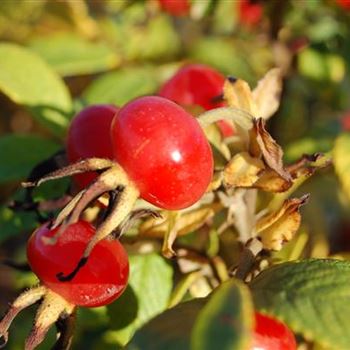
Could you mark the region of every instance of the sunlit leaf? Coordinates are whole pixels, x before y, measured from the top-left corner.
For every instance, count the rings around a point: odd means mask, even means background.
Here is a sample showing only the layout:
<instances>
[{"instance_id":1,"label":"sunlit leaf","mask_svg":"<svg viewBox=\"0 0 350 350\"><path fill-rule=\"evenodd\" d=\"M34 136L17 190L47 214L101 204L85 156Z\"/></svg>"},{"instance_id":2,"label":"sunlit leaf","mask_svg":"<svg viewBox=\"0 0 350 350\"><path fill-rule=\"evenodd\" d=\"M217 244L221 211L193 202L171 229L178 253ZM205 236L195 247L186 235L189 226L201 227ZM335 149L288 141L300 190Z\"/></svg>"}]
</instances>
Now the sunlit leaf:
<instances>
[{"instance_id":1,"label":"sunlit leaf","mask_svg":"<svg viewBox=\"0 0 350 350\"><path fill-rule=\"evenodd\" d=\"M252 94L253 99L257 107L258 116L264 119L267 119L273 115L277 110L279 108L282 89L282 73L280 69L274 68L267 72L267 73L258 83Z\"/></svg>"},{"instance_id":2,"label":"sunlit leaf","mask_svg":"<svg viewBox=\"0 0 350 350\"><path fill-rule=\"evenodd\" d=\"M67 89L63 82L48 65L36 54L18 45L1 43L0 46L0 90L12 100L28 109L38 121L46 126L54 133L58 135L62 135L69 122L70 115L72 111L72 103Z\"/></svg>"},{"instance_id":3,"label":"sunlit leaf","mask_svg":"<svg viewBox=\"0 0 350 350\"><path fill-rule=\"evenodd\" d=\"M94 81L87 89L84 93L82 97L88 104L105 103L112 103L120 106L136 97L149 94L154 94L158 86L156 73L152 67L137 67L133 68L127 68L115 72L107 73Z\"/></svg>"},{"instance_id":4,"label":"sunlit leaf","mask_svg":"<svg viewBox=\"0 0 350 350\"><path fill-rule=\"evenodd\" d=\"M75 75L96 73L114 68L119 64L120 60L115 50L109 47L104 42L95 42L89 41L78 35L71 33L61 33L63 34L51 35L33 39L29 44L32 50L36 52L42 57L60 74L64 76L70 76Z\"/></svg>"}]
</instances>

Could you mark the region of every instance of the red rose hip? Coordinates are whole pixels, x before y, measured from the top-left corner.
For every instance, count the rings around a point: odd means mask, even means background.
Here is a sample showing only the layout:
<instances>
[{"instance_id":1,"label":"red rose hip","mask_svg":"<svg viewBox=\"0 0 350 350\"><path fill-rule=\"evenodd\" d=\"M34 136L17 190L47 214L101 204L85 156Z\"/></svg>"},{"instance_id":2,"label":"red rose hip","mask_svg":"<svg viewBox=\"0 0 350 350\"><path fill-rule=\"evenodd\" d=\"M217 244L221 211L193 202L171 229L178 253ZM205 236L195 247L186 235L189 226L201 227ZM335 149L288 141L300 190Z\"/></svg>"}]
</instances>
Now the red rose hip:
<instances>
[{"instance_id":1,"label":"red rose hip","mask_svg":"<svg viewBox=\"0 0 350 350\"><path fill-rule=\"evenodd\" d=\"M87 222L83 221L79 221L69 226L59 237L55 245L45 244L44 239L52 237L59 229L50 230L46 224L40 227L33 233L28 242L27 247L27 253L28 261L33 271L45 286L65 299L72 304L80 306L93 307L109 304L122 294L126 286L128 279L129 267L127 255L121 243L117 240L101 240L93 249L86 264L73 279L69 281L61 282L57 279L56 273L70 271L75 267L85 248L88 241L95 234L95 228Z\"/></svg>"},{"instance_id":2,"label":"red rose hip","mask_svg":"<svg viewBox=\"0 0 350 350\"><path fill-rule=\"evenodd\" d=\"M120 109L112 124L111 133L115 159L120 164L137 186L142 198L161 208L175 210L185 208L199 200L206 190L211 180L213 172L213 159L210 146L199 124L196 119L175 103L164 98L155 96L148 96L133 100Z\"/></svg>"},{"instance_id":3,"label":"red rose hip","mask_svg":"<svg viewBox=\"0 0 350 350\"><path fill-rule=\"evenodd\" d=\"M198 105L199 106L206 110L222 107L225 105L222 99L223 89L225 78L222 74L209 66L202 64L189 64L179 69L161 88L159 92L159 95L175 102L185 107ZM232 125L228 122L223 120L217 123L220 130L224 137L232 136L234 134Z\"/></svg>"},{"instance_id":4,"label":"red rose hip","mask_svg":"<svg viewBox=\"0 0 350 350\"><path fill-rule=\"evenodd\" d=\"M112 105L102 104L100 105L94 105L87 107L78 113L71 122L68 132L67 139L67 155L70 163L74 163L80 160L93 157L113 159L113 154L110 136L110 129L112 120L119 109ZM80 188L84 188L96 178L97 174L93 172L79 174L74 176L75 181Z\"/></svg>"},{"instance_id":5,"label":"red rose hip","mask_svg":"<svg viewBox=\"0 0 350 350\"><path fill-rule=\"evenodd\" d=\"M255 329L253 335L253 344L250 350L296 350L297 346L296 341L294 335L285 324L271 317L264 315L260 313L256 312L255 315L256 320L256 324Z\"/></svg>"}]
</instances>

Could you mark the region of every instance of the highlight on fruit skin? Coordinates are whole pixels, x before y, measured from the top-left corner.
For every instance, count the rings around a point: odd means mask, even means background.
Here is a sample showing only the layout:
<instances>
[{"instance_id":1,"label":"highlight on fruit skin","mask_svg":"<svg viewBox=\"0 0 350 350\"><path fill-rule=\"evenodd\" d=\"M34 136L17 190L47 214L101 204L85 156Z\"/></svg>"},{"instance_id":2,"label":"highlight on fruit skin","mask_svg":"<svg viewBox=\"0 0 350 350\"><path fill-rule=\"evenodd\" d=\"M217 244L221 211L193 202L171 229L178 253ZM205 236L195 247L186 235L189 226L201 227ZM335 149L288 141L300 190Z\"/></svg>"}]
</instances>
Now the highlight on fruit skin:
<instances>
[{"instance_id":1,"label":"highlight on fruit skin","mask_svg":"<svg viewBox=\"0 0 350 350\"><path fill-rule=\"evenodd\" d=\"M68 226L77 222L86 208L96 199L105 194L109 194L110 199L104 220L97 228L95 233L88 242L75 267L70 273L56 275L60 281L70 281L86 263L90 254L98 242L108 236L128 219L132 213L135 203L140 197L161 209L178 210L186 208L194 204L204 195L213 177L214 163L212 150L198 120L174 102L158 96L144 96L133 100L121 108L113 120L111 128L111 134L114 160L102 158L88 158L55 171L34 182L21 183L25 187L35 187L46 181L96 170L100 175L84 189L79 192L62 210L53 223L52 228L61 227L49 240L51 244L55 244L62 233Z\"/></svg>"},{"instance_id":2,"label":"highlight on fruit skin","mask_svg":"<svg viewBox=\"0 0 350 350\"><path fill-rule=\"evenodd\" d=\"M58 239L55 245L47 244L46 239L52 237L58 229L51 230L48 223L41 226L33 233L27 244L27 254L29 265L40 280L40 285L24 292L18 296L0 322L0 338L2 342L0 347L5 346L8 340L8 331L13 320L20 311L40 301L42 301L37 311L33 327L25 342L25 350L35 349L44 339L49 329L56 323L60 335L57 341L62 348L67 348L72 339L76 308L80 306L87 307L95 307L110 304L122 294L126 287L129 273L129 266L127 254L122 245L116 240L103 240L98 243L92 253L89 260L73 280L66 282L57 281L56 274L65 269L70 270L76 265L76 261L82 253L88 240L95 234L95 228L86 221L79 221L66 229Z\"/></svg>"}]
</instances>

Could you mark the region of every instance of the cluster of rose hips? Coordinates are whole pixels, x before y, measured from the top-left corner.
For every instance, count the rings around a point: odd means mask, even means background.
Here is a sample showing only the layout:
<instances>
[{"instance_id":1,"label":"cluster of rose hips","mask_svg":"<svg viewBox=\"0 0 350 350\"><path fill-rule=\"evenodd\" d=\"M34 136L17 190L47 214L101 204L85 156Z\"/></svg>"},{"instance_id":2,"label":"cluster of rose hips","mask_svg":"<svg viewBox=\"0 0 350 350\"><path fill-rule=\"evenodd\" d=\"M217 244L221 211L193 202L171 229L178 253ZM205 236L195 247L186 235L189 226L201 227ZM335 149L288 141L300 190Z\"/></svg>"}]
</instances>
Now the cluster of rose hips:
<instances>
[{"instance_id":1,"label":"cluster of rose hips","mask_svg":"<svg viewBox=\"0 0 350 350\"><path fill-rule=\"evenodd\" d=\"M74 312L76 306L93 307L109 304L121 295L127 284L129 269L127 254L118 239L112 238L111 234L121 225L129 220L136 200L141 198L161 209L178 210L194 205L205 193L212 179L214 163L211 148L199 123L188 111L195 105L207 110L223 105L222 89L225 77L206 65L192 64L182 68L160 88L159 96L140 97L120 108L110 105L96 105L85 108L72 120L67 139L67 154L70 165L46 175L36 182L24 186L34 186L48 180L73 175L79 191L61 212L54 222L44 224L34 232L27 244L28 261L33 271L40 279L41 285L20 295L0 323L0 334L6 343L11 320L24 308L42 299L33 330L26 342L26 349L33 349L41 342L50 326L61 318L65 319ZM271 318L256 313L256 325L252 349L296 349L295 338L286 326ZM109 194L109 202L104 219L96 228L86 221L81 220L81 215L87 206L104 194ZM223 121L218 125L224 137L234 134L233 125Z\"/></svg>"}]
</instances>

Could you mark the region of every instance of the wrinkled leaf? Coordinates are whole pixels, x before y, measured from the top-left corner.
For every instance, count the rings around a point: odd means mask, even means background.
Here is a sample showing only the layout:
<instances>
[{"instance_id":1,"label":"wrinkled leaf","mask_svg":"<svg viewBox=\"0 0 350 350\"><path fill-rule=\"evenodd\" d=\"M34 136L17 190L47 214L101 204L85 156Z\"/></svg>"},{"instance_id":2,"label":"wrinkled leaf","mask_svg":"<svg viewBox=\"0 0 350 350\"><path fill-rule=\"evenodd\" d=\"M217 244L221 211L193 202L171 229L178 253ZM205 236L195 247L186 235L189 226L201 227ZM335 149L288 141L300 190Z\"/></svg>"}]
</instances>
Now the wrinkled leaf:
<instances>
[{"instance_id":1,"label":"wrinkled leaf","mask_svg":"<svg viewBox=\"0 0 350 350\"><path fill-rule=\"evenodd\" d=\"M89 41L78 35L71 33L64 33L36 38L29 43L30 47L42 57L60 74L66 76L96 73L114 68L119 64L120 59L114 50L102 42L97 42Z\"/></svg>"},{"instance_id":2,"label":"wrinkled leaf","mask_svg":"<svg viewBox=\"0 0 350 350\"><path fill-rule=\"evenodd\" d=\"M282 249L283 243L291 240L298 229L300 225L301 219L299 208L307 201L309 196L305 195L304 197L298 198L287 199L279 210L268 214L259 219L256 224L255 229L257 236L261 238L264 248L267 249L278 250Z\"/></svg>"},{"instance_id":3,"label":"wrinkled leaf","mask_svg":"<svg viewBox=\"0 0 350 350\"><path fill-rule=\"evenodd\" d=\"M250 297L248 288L242 283L232 279L221 285L214 291L209 300L199 313L194 325L191 338L191 350L195 350L228 349L243 350L247 349L251 341L251 331L253 327L253 306Z\"/></svg>"},{"instance_id":4,"label":"wrinkled leaf","mask_svg":"<svg viewBox=\"0 0 350 350\"><path fill-rule=\"evenodd\" d=\"M255 305L258 309L273 315L284 321L297 333L301 333L308 340L315 341L335 350L346 350L350 348L350 324L348 319L350 312L350 261L340 261L332 259L317 259L279 264L264 271L250 283Z\"/></svg>"},{"instance_id":5,"label":"wrinkled leaf","mask_svg":"<svg viewBox=\"0 0 350 350\"><path fill-rule=\"evenodd\" d=\"M268 167L275 171L283 178L288 181L292 180L289 174L284 168L283 163L283 150L271 136L265 128L265 124L264 119L260 118L255 120L253 129L251 133L251 138L252 142L251 149L251 153L257 156L257 146L261 153L264 160Z\"/></svg>"},{"instance_id":6,"label":"wrinkled leaf","mask_svg":"<svg viewBox=\"0 0 350 350\"><path fill-rule=\"evenodd\" d=\"M333 152L333 158L335 170L339 178L343 188L346 194L348 199L350 199L350 133L342 133L336 140Z\"/></svg>"},{"instance_id":7,"label":"wrinkled leaf","mask_svg":"<svg viewBox=\"0 0 350 350\"><path fill-rule=\"evenodd\" d=\"M0 183L25 179L35 165L41 161L47 158L57 151L60 147L58 144L52 141L38 136L32 135L9 134L0 138L0 161L1 165L0 170Z\"/></svg>"},{"instance_id":8,"label":"wrinkled leaf","mask_svg":"<svg viewBox=\"0 0 350 350\"><path fill-rule=\"evenodd\" d=\"M116 301L108 307L108 312L111 320L110 324L110 328L117 329L115 336L118 341L122 344L127 343L136 330L144 324L150 319L164 310L167 306L172 286L172 269L165 259L156 254L149 254L145 255L133 255L129 257L130 261L130 278L128 290Z\"/></svg>"},{"instance_id":9,"label":"wrinkled leaf","mask_svg":"<svg viewBox=\"0 0 350 350\"><path fill-rule=\"evenodd\" d=\"M267 73L258 83L252 94L253 99L257 107L258 116L266 120L274 114L279 108L282 89L282 73L280 68L274 68L267 72Z\"/></svg>"},{"instance_id":10,"label":"wrinkled leaf","mask_svg":"<svg viewBox=\"0 0 350 350\"><path fill-rule=\"evenodd\" d=\"M68 124L72 108L71 98L67 89L63 82L40 57L28 50L18 45L1 43L0 46L0 90L12 100L16 103L24 106L29 109L36 119L47 127L54 133L58 135L62 135Z\"/></svg>"}]
</instances>

